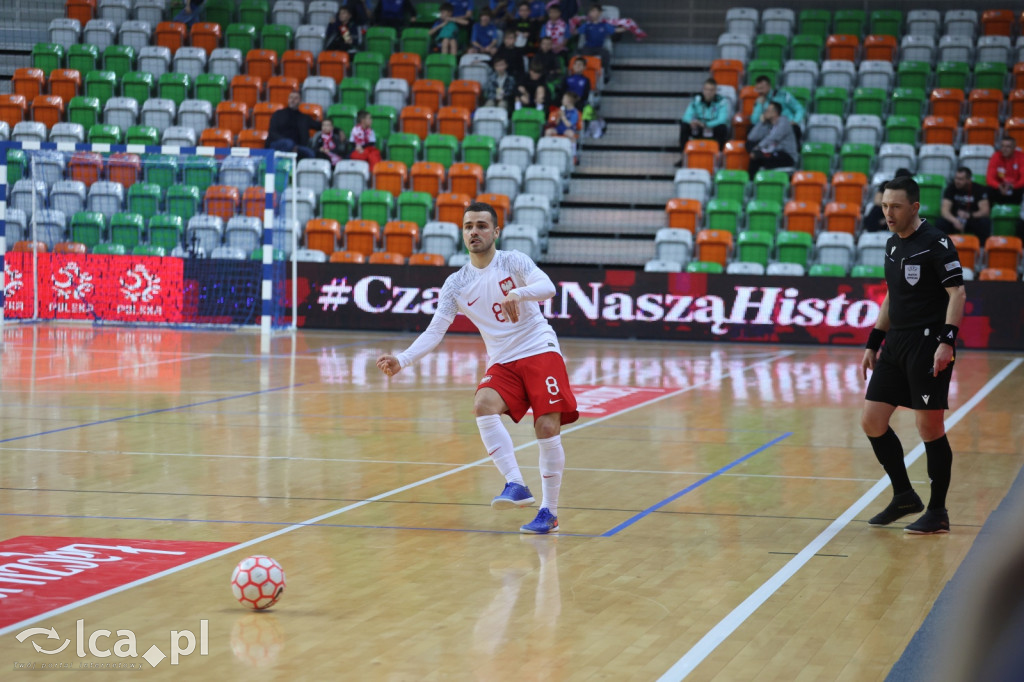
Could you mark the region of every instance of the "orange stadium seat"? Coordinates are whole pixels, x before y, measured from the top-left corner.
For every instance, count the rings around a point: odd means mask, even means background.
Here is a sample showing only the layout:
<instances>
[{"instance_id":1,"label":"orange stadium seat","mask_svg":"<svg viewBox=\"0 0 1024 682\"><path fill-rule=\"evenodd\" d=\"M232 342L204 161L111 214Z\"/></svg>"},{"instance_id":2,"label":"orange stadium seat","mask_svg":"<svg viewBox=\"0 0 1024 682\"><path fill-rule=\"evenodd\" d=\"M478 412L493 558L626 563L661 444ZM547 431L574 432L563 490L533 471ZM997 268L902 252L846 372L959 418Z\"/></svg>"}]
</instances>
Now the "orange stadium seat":
<instances>
[{"instance_id":1,"label":"orange stadium seat","mask_svg":"<svg viewBox=\"0 0 1024 682\"><path fill-rule=\"evenodd\" d=\"M317 56L317 71L318 75L332 78L336 85L340 84L344 78L349 66L350 59L347 52L337 51L322 51Z\"/></svg>"},{"instance_id":2,"label":"orange stadium seat","mask_svg":"<svg viewBox=\"0 0 1024 682\"><path fill-rule=\"evenodd\" d=\"M1010 108L1009 115L1011 117L1024 117L1024 88L1016 88L1010 92L1008 99Z\"/></svg>"},{"instance_id":3,"label":"orange stadium seat","mask_svg":"<svg viewBox=\"0 0 1024 682\"><path fill-rule=\"evenodd\" d=\"M740 102L740 109L739 113L749 118L752 114L757 100L759 96L752 85L746 85L741 89L739 94Z\"/></svg>"},{"instance_id":4,"label":"orange stadium seat","mask_svg":"<svg viewBox=\"0 0 1024 682\"><path fill-rule=\"evenodd\" d=\"M132 153L117 152L110 155L108 162L108 177L111 182L115 182L122 185L126 190L140 180L142 173L142 168L141 159L139 155Z\"/></svg>"},{"instance_id":5,"label":"orange stadium seat","mask_svg":"<svg viewBox=\"0 0 1024 682\"><path fill-rule=\"evenodd\" d=\"M427 107L417 105L415 106L408 106L403 108L400 115L401 127L402 132L416 134L421 140L425 139L431 130L433 121L433 110Z\"/></svg>"},{"instance_id":6,"label":"orange stadium seat","mask_svg":"<svg viewBox=\"0 0 1024 682\"><path fill-rule=\"evenodd\" d=\"M0 121L6 122L12 130L16 124L24 120L27 109L27 100L23 95L17 94L8 94L6 95L0 95Z\"/></svg>"},{"instance_id":7,"label":"orange stadium seat","mask_svg":"<svg viewBox=\"0 0 1024 682\"><path fill-rule=\"evenodd\" d=\"M1024 62L1016 62L1012 68L1012 82L1011 87L1015 89L1024 88Z\"/></svg>"},{"instance_id":8,"label":"orange stadium seat","mask_svg":"<svg viewBox=\"0 0 1024 682\"><path fill-rule=\"evenodd\" d=\"M95 0L66 0L65 7L65 17L78 20L83 28L92 19L94 18L96 6Z\"/></svg>"},{"instance_id":9,"label":"orange stadium seat","mask_svg":"<svg viewBox=\"0 0 1024 682\"><path fill-rule=\"evenodd\" d=\"M200 146L208 147L227 148L234 146L234 136L231 130L220 128L207 128L202 131L199 142Z\"/></svg>"},{"instance_id":10,"label":"orange stadium seat","mask_svg":"<svg viewBox=\"0 0 1024 682\"><path fill-rule=\"evenodd\" d=\"M749 169L750 154L747 150L745 141L737 139L726 141L723 154L724 164L724 168L728 170L743 170L745 171Z\"/></svg>"},{"instance_id":11,"label":"orange stadium seat","mask_svg":"<svg viewBox=\"0 0 1024 682\"><path fill-rule=\"evenodd\" d=\"M897 42L895 37L890 35L869 35L865 37L863 59L892 62L897 48Z\"/></svg>"},{"instance_id":12,"label":"orange stadium seat","mask_svg":"<svg viewBox=\"0 0 1024 682\"><path fill-rule=\"evenodd\" d=\"M449 193L439 194L436 200L437 214L438 221L445 222L449 222L461 226L462 222L462 218L466 208L471 203L473 194Z\"/></svg>"},{"instance_id":13,"label":"orange stadium seat","mask_svg":"<svg viewBox=\"0 0 1024 682\"><path fill-rule=\"evenodd\" d=\"M484 173L481 165L471 163L458 163L451 166L448 173L449 189L451 193L474 196L480 192L484 185Z\"/></svg>"},{"instance_id":14,"label":"orange stadium seat","mask_svg":"<svg viewBox=\"0 0 1024 682\"><path fill-rule=\"evenodd\" d=\"M44 92L46 78L42 69L28 67L16 69L12 78L13 92L24 96L27 101L31 101Z\"/></svg>"},{"instance_id":15,"label":"orange stadium seat","mask_svg":"<svg viewBox=\"0 0 1024 682\"><path fill-rule=\"evenodd\" d=\"M445 169L442 164L433 162L420 161L413 164L411 171L411 188L413 191L429 193L434 199L443 190L444 182Z\"/></svg>"},{"instance_id":16,"label":"orange stadium seat","mask_svg":"<svg viewBox=\"0 0 1024 682\"><path fill-rule=\"evenodd\" d=\"M425 108L432 113L437 112L443 104L445 91L442 81L425 79L419 79L414 82L412 86L412 102L415 107Z\"/></svg>"},{"instance_id":17,"label":"orange stadium seat","mask_svg":"<svg viewBox=\"0 0 1024 682\"><path fill-rule=\"evenodd\" d=\"M235 187L223 185L214 185L207 188L204 197L204 213L220 217L226 222L237 214L240 203L240 191Z\"/></svg>"},{"instance_id":18,"label":"orange stadium seat","mask_svg":"<svg viewBox=\"0 0 1024 682\"><path fill-rule=\"evenodd\" d=\"M301 102L299 106L299 110L314 120L318 123L322 122L323 118L323 109L321 105L309 102Z\"/></svg>"},{"instance_id":19,"label":"orange stadium seat","mask_svg":"<svg viewBox=\"0 0 1024 682\"><path fill-rule=\"evenodd\" d=\"M380 229L379 225L376 221L368 220L349 220L345 226L345 242L346 250L360 253L368 257L375 251L379 237Z\"/></svg>"},{"instance_id":20,"label":"orange stadium seat","mask_svg":"<svg viewBox=\"0 0 1024 682\"><path fill-rule=\"evenodd\" d=\"M823 201L828 183L828 179L825 174L817 171L810 171L802 170L794 173L791 179L792 197L795 201L811 203L820 205Z\"/></svg>"},{"instance_id":21,"label":"orange stadium seat","mask_svg":"<svg viewBox=\"0 0 1024 682\"><path fill-rule=\"evenodd\" d=\"M373 168L374 188L380 190L387 191L397 198L400 193L405 189L408 173L408 169L404 163L396 161L382 161Z\"/></svg>"},{"instance_id":22,"label":"orange stadium seat","mask_svg":"<svg viewBox=\"0 0 1024 682\"><path fill-rule=\"evenodd\" d=\"M979 275L979 279L983 281L1017 281L1017 275L1015 271L1005 269L988 267L983 269Z\"/></svg>"},{"instance_id":23,"label":"orange stadium seat","mask_svg":"<svg viewBox=\"0 0 1024 682\"><path fill-rule=\"evenodd\" d=\"M285 108L284 105L270 102L260 102L255 105L253 109L253 127L258 130L263 131L269 131L269 127L270 119L275 111Z\"/></svg>"},{"instance_id":24,"label":"orange stadium seat","mask_svg":"<svg viewBox=\"0 0 1024 682\"><path fill-rule=\"evenodd\" d=\"M267 99L269 102L287 105L288 98L291 92L299 92L299 85L296 79L285 76L275 76L268 79Z\"/></svg>"},{"instance_id":25,"label":"orange stadium seat","mask_svg":"<svg viewBox=\"0 0 1024 682\"><path fill-rule=\"evenodd\" d=\"M78 181L84 184L88 187L101 178L103 170L103 158L98 152L84 151L80 151L73 154L68 164L68 176L70 180Z\"/></svg>"},{"instance_id":26,"label":"orange stadium seat","mask_svg":"<svg viewBox=\"0 0 1024 682\"><path fill-rule=\"evenodd\" d=\"M931 114L940 117L947 117L959 121L963 108L963 104L965 100L964 90L947 88L936 88L932 90L930 97L931 107Z\"/></svg>"},{"instance_id":27,"label":"orange stadium seat","mask_svg":"<svg viewBox=\"0 0 1024 682\"><path fill-rule=\"evenodd\" d=\"M85 244L77 242L61 242L56 244L55 244L53 252L63 254L87 254L87 248Z\"/></svg>"},{"instance_id":28,"label":"orange stadium seat","mask_svg":"<svg viewBox=\"0 0 1024 682\"><path fill-rule=\"evenodd\" d=\"M961 265L964 270L974 270L976 266L978 254L981 248L980 242L977 236L972 234L952 234L950 238L957 251Z\"/></svg>"},{"instance_id":29,"label":"orange stadium seat","mask_svg":"<svg viewBox=\"0 0 1024 682\"><path fill-rule=\"evenodd\" d=\"M821 212L820 203L796 200L787 202L784 208L784 224L789 232L804 232L809 234L813 237L815 235Z\"/></svg>"},{"instance_id":30,"label":"orange stadium seat","mask_svg":"<svg viewBox=\"0 0 1024 682\"><path fill-rule=\"evenodd\" d=\"M253 76L244 74L240 74L233 77L231 81L231 99L237 102L243 102L251 111L261 99L263 87L261 79L257 76Z\"/></svg>"},{"instance_id":31,"label":"orange stadium seat","mask_svg":"<svg viewBox=\"0 0 1024 682\"><path fill-rule=\"evenodd\" d=\"M217 127L223 129L230 130L233 136L237 136L245 128L248 115L248 109L246 104L242 102L230 101L221 101L216 108L216 119Z\"/></svg>"},{"instance_id":32,"label":"orange stadium seat","mask_svg":"<svg viewBox=\"0 0 1024 682\"><path fill-rule=\"evenodd\" d=\"M859 203L855 204L850 204L834 201L828 203L825 208L824 217L824 226L826 231L835 232L844 232L855 235L860 219L861 212Z\"/></svg>"},{"instance_id":33,"label":"orange stadium seat","mask_svg":"<svg viewBox=\"0 0 1024 682\"><path fill-rule=\"evenodd\" d=\"M337 251L332 253L329 260L333 263L357 263L361 264L366 262L366 256L359 252L347 251Z\"/></svg>"},{"instance_id":34,"label":"orange stadium seat","mask_svg":"<svg viewBox=\"0 0 1024 682\"><path fill-rule=\"evenodd\" d=\"M1004 134L1012 138L1017 142L1017 146L1024 149L1024 117L1015 117L1007 120L1004 130Z\"/></svg>"},{"instance_id":35,"label":"orange stadium seat","mask_svg":"<svg viewBox=\"0 0 1024 682\"><path fill-rule=\"evenodd\" d=\"M173 56L177 49L185 44L187 33L187 28L185 24L176 22L160 22L156 27L154 45L166 47L170 50Z\"/></svg>"},{"instance_id":36,"label":"orange stadium seat","mask_svg":"<svg viewBox=\"0 0 1024 682\"><path fill-rule=\"evenodd\" d=\"M453 106L440 108L437 116L439 133L455 136L461 143L469 129L471 116L469 110L461 107Z\"/></svg>"},{"instance_id":37,"label":"orange stadium seat","mask_svg":"<svg viewBox=\"0 0 1024 682\"><path fill-rule=\"evenodd\" d=\"M342 237L341 226L338 221L330 219L314 218L306 222L306 245L309 249L321 251L329 256L336 251Z\"/></svg>"},{"instance_id":38,"label":"orange stadium seat","mask_svg":"<svg viewBox=\"0 0 1024 682\"><path fill-rule=\"evenodd\" d=\"M827 37L826 42L826 59L831 60L856 61L859 44L859 40L857 36L840 34L835 34Z\"/></svg>"},{"instance_id":39,"label":"orange stadium seat","mask_svg":"<svg viewBox=\"0 0 1024 682\"><path fill-rule=\"evenodd\" d=\"M222 29L219 24L211 22L201 22L193 25L190 34L191 46L201 48L209 55L220 46L222 35Z\"/></svg>"},{"instance_id":40,"label":"orange stadium seat","mask_svg":"<svg viewBox=\"0 0 1024 682\"><path fill-rule=\"evenodd\" d=\"M32 120L43 123L50 129L57 123L61 121L64 113L64 100L58 96L50 95L39 95L32 99Z\"/></svg>"},{"instance_id":41,"label":"orange stadium seat","mask_svg":"<svg viewBox=\"0 0 1024 682\"><path fill-rule=\"evenodd\" d=\"M476 109L479 103L481 95L481 84L474 80L455 80L450 85L448 91L448 98L450 106L462 108L471 113Z\"/></svg>"},{"instance_id":42,"label":"orange stadium seat","mask_svg":"<svg viewBox=\"0 0 1024 682\"><path fill-rule=\"evenodd\" d=\"M416 222L409 221L394 221L384 224L384 250L388 252L397 253L407 257L413 254L417 246L419 238L419 228Z\"/></svg>"},{"instance_id":43,"label":"orange stadium seat","mask_svg":"<svg viewBox=\"0 0 1024 682\"><path fill-rule=\"evenodd\" d=\"M266 195L264 187L258 186L251 186L245 190L242 196L242 215L250 217L263 218L266 207ZM260 132L258 131L243 131L246 132Z\"/></svg>"},{"instance_id":44,"label":"orange stadium seat","mask_svg":"<svg viewBox=\"0 0 1024 682\"><path fill-rule=\"evenodd\" d=\"M668 227L686 229L694 233L700 225L702 214L701 201L694 199L671 198L667 203L665 209L667 216Z\"/></svg>"},{"instance_id":45,"label":"orange stadium seat","mask_svg":"<svg viewBox=\"0 0 1024 682\"><path fill-rule=\"evenodd\" d=\"M398 52L391 55L389 59L389 71L392 78L405 80L411 88L416 80L420 77L422 66L422 60L419 54L408 52Z\"/></svg>"},{"instance_id":46,"label":"orange stadium seat","mask_svg":"<svg viewBox=\"0 0 1024 682\"><path fill-rule=\"evenodd\" d=\"M684 165L689 168L702 168L713 174L715 170L715 165L717 156L720 150L717 141L704 139L691 139L686 144L684 151Z\"/></svg>"},{"instance_id":47,"label":"orange stadium seat","mask_svg":"<svg viewBox=\"0 0 1024 682\"><path fill-rule=\"evenodd\" d=\"M956 118L936 116L932 115L925 118L922 127L924 144L932 144L953 145L955 141L958 122Z\"/></svg>"},{"instance_id":48,"label":"orange stadium seat","mask_svg":"<svg viewBox=\"0 0 1024 682\"><path fill-rule=\"evenodd\" d=\"M475 201L492 204L497 214L499 226L504 226L511 209L511 203L508 196L502 194L490 193L477 195ZM455 223L461 226L462 222L461 214Z\"/></svg>"},{"instance_id":49,"label":"orange stadium seat","mask_svg":"<svg viewBox=\"0 0 1024 682\"><path fill-rule=\"evenodd\" d=\"M996 116L992 118L975 116L968 117L964 124L964 144L981 145L995 145L999 129L999 120Z\"/></svg>"},{"instance_id":50,"label":"orange stadium seat","mask_svg":"<svg viewBox=\"0 0 1024 682\"><path fill-rule=\"evenodd\" d=\"M375 252L369 256L368 263L374 264L405 265L406 259L402 254L386 252L382 251L383 252Z\"/></svg>"},{"instance_id":51,"label":"orange stadium seat","mask_svg":"<svg viewBox=\"0 0 1024 682\"><path fill-rule=\"evenodd\" d=\"M992 268L998 268L1015 272L1018 270L1022 251L1022 241L1019 237L1003 236L991 236L985 241L986 266Z\"/></svg>"},{"instance_id":52,"label":"orange stadium seat","mask_svg":"<svg viewBox=\"0 0 1024 682\"><path fill-rule=\"evenodd\" d=\"M314 60L312 52L302 50L289 50L284 52L282 59L282 76L289 77L295 79L300 86L313 70Z\"/></svg>"},{"instance_id":53,"label":"orange stadium seat","mask_svg":"<svg viewBox=\"0 0 1024 682\"><path fill-rule=\"evenodd\" d=\"M277 53L273 50L253 49L246 53L246 73L251 76L259 77L262 83L268 82L275 74L278 61Z\"/></svg>"},{"instance_id":54,"label":"orange stadium seat","mask_svg":"<svg viewBox=\"0 0 1024 682\"><path fill-rule=\"evenodd\" d=\"M66 104L80 93L82 80L80 72L73 69L56 69L50 72L49 87L50 94L61 97Z\"/></svg>"},{"instance_id":55,"label":"orange stadium seat","mask_svg":"<svg viewBox=\"0 0 1024 682\"><path fill-rule=\"evenodd\" d=\"M832 179L832 197L834 201L842 203L855 204L861 204L863 200L864 191L868 184L868 178L863 174L858 172L842 171L835 174Z\"/></svg>"},{"instance_id":56,"label":"orange stadium seat","mask_svg":"<svg viewBox=\"0 0 1024 682\"><path fill-rule=\"evenodd\" d=\"M710 69L711 77L720 85L728 85L734 88L739 89L744 70L743 62L739 60L727 59L717 59L712 62Z\"/></svg>"},{"instance_id":57,"label":"orange stadium seat","mask_svg":"<svg viewBox=\"0 0 1024 682\"><path fill-rule=\"evenodd\" d=\"M603 70L600 57L591 55L580 55L573 58L572 61L580 60L581 59L585 62L584 75L589 80L592 91L597 89L603 76Z\"/></svg>"},{"instance_id":58,"label":"orange stadium seat","mask_svg":"<svg viewBox=\"0 0 1024 682\"><path fill-rule=\"evenodd\" d=\"M13 246L12 251L16 252L31 253L46 253L48 250L46 243L41 241L18 241Z\"/></svg>"},{"instance_id":59,"label":"orange stadium seat","mask_svg":"<svg viewBox=\"0 0 1024 682\"><path fill-rule=\"evenodd\" d=\"M720 264L724 267L732 251L733 241L733 234L726 230L716 230L706 229L697 233L696 246L697 260L703 262L712 262Z\"/></svg>"},{"instance_id":60,"label":"orange stadium seat","mask_svg":"<svg viewBox=\"0 0 1024 682\"><path fill-rule=\"evenodd\" d=\"M747 136L751 127L750 119L749 115L745 115L738 113L733 115L731 121L734 139L744 145L745 150L745 142L742 142ZM749 166L749 155L746 162Z\"/></svg>"},{"instance_id":61,"label":"orange stadium seat","mask_svg":"<svg viewBox=\"0 0 1024 682\"><path fill-rule=\"evenodd\" d=\"M412 254L407 263L411 266L445 266L446 264L444 257L438 254L422 253Z\"/></svg>"},{"instance_id":62,"label":"orange stadium seat","mask_svg":"<svg viewBox=\"0 0 1024 682\"><path fill-rule=\"evenodd\" d=\"M969 94L969 116L978 117L994 118L998 119L1003 100L1003 95L1002 91L993 89L973 89Z\"/></svg>"},{"instance_id":63,"label":"orange stadium seat","mask_svg":"<svg viewBox=\"0 0 1024 682\"><path fill-rule=\"evenodd\" d=\"M1010 10L987 10L982 13L982 27L984 35L999 35L1010 36L1014 21L1014 13Z\"/></svg>"}]
</instances>

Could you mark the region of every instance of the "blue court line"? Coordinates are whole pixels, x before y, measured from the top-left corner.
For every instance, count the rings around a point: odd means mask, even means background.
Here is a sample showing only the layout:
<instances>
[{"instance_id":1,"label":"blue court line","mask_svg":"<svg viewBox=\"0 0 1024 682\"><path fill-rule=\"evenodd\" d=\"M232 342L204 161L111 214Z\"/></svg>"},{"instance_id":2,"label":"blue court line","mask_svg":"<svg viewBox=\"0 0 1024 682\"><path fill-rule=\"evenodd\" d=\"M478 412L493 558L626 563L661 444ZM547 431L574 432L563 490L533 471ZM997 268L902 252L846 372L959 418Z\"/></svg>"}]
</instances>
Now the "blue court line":
<instances>
[{"instance_id":1,"label":"blue court line","mask_svg":"<svg viewBox=\"0 0 1024 682\"><path fill-rule=\"evenodd\" d=\"M637 514L602 534L601 537L610 537L639 521L650 514L735 467L763 451L792 435L792 432L787 432L747 454L733 461L680 491Z\"/></svg>"},{"instance_id":2,"label":"blue court line","mask_svg":"<svg viewBox=\"0 0 1024 682\"><path fill-rule=\"evenodd\" d=\"M173 407L165 408L134 414L71 426L30 434L12 437L0 440L0 444L22 440L39 436L43 436L93 426L111 423L141 417L207 405L295 388L304 385L303 382L291 385L257 391Z\"/></svg>"},{"instance_id":3,"label":"blue court line","mask_svg":"<svg viewBox=\"0 0 1024 682\"><path fill-rule=\"evenodd\" d=\"M474 533L487 534L509 534L520 535L520 531L511 531L459 528L419 527L353 524L313 523L261 521L240 521L236 520L130 517L82 515L41 514L19 513L0 513L0 517L21 517L44 518L102 520L125 521L140 521L186 523L199 523L243 525L295 526L317 528L315 527L421 531ZM560 533L557 534L563 536L596 538L602 536L590 534Z\"/></svg>"}]
</instances>

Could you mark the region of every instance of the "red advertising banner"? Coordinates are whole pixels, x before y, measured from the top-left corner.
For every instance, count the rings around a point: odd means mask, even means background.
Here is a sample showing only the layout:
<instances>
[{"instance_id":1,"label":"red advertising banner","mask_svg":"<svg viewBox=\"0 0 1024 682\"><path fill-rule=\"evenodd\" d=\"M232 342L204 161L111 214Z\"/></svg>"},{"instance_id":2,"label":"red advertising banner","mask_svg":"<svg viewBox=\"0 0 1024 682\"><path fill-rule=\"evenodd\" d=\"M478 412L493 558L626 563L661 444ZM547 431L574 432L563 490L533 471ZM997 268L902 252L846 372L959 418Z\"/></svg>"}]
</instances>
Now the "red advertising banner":
<instances>
[{"instance_id":1,"label":"red advertising banner","mask_svg":"<svg viewBox=\"0 0 1024 682\"><path fill-rule=\"evenodd\" d=\"M34 310L34 281L39 285L39 317L45 319L92 319L129 322L178 322L182 321L183 261L177 258L66 254L39 254L35 263L32 253L13 252L5 254L6 287L5 316L13 318L32 318Z\"/></svg>"},{"instance_id":2,"label":"red advertising banner","mask_svg":"<svg viewBox=\"0 0 1024 682\"><path fill-rule=\"evenodd\" d=\"M0 629L80 600L158 573L232 546L236 543L29 536L22 536L0 542L0 555L5 563L0 564Z\"/></svg>"}]
</instances>

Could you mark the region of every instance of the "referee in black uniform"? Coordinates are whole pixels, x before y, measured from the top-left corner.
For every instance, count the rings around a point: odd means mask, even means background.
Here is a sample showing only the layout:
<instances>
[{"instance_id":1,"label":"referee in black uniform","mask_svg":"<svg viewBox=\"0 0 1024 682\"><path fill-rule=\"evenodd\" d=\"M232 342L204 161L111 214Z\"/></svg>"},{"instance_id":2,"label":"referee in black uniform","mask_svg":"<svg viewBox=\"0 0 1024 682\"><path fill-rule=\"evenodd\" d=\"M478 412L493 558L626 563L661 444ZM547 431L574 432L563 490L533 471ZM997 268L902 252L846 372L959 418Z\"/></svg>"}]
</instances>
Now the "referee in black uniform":
<instances>
[{"instance_id":1,"label":"referee in black uniform","mask_svg":"<svg viewBox=\"0 0 1024 682\"><path fill-rule=\"evenodd\" d=\"M951 477L952 454L943 425L954 358L954 347L966 300L961 267L956 250L946 234L919 217L919 187L912 177L899 177L883 185L882 208L889 230L893 233L887 242L884 262L887 293L867 344L862 363L864 377L872 370L866 393L861 422L877 458L891 480L894 496L890 505L868 521L873 526L887 525L906 515L926 511L920 518L905 528L908 533L923 534L949 533L949 523L945 500ZM926 509L911 485L905 465L902 444L888 423L898 405L914 409L918 433L924 442L932 493Z\"/></svg>"}]
</instances>

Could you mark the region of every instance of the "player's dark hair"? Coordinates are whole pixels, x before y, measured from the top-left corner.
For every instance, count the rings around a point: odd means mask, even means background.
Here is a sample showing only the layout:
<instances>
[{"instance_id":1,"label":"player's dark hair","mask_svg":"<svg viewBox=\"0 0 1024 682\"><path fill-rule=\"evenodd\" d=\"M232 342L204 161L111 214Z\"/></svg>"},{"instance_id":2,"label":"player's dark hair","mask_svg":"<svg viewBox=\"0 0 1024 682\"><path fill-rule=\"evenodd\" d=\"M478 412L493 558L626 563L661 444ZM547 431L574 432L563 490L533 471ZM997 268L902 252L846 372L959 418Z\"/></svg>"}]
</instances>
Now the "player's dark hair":
<instances>
[{"instance_id":1,"label":"player's dark hair","mask_svg":"<svg viewBox=\"0 0 1024 682\"><path fill-rule=\"evenodd\" d=\"M961 166L956 169L956 174L963 173L966 175L968 179L971 179L973 175L971 169L965 166Z\"/></svg>"},{"instance_id":2,"label":"player's dark hair","mask_svg":"<svg viewBox=\"0 0 1024 682\"><path fill-rule=\"evenodd\" d=\"M903 191L906 193L908 200L912 203L917 203L920 199L920 193L918 184L912 177L902 176L886 182L883 188L884 190Z\"/></svg>"},{"instance_id":3,"label":"player's dark hair","mask_svg":"<svg viewBox=\"0 0 1024 682\"><path fill-rule=\"evenodd\" d=\"M498 219L496 211L491 204L477 201L469 204L464 211L464 215L469 212L486 212L490 214L494 226L498 228Z\"/></svg>"}]
</instances>

